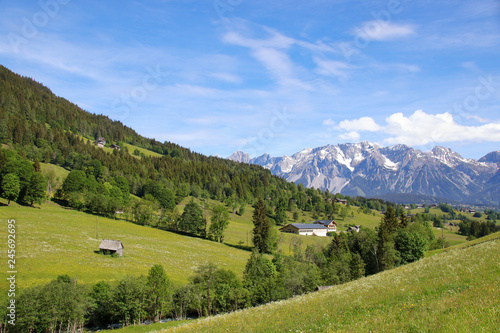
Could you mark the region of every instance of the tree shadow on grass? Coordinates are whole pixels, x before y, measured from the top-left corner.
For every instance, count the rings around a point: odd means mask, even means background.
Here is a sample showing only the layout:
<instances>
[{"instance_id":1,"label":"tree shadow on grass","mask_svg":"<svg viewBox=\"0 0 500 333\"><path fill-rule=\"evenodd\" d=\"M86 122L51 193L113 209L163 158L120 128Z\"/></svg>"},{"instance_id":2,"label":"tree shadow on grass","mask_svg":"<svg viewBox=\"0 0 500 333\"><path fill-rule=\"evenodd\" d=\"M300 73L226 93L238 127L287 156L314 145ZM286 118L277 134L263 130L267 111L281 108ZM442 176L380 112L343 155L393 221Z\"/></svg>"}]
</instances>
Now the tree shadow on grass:
<instances>
[{"instance_id":1,"label":"tree shadow on grass","mask_svg":"<svg viewBox=\"0 0 500 333\"><path fill-rule=\"evenodd\" d=\"M242 250L252 252L253 248L253 247L245 245L231 244L224 242L223 244L227 245L227 246Z\"/></svg>"}]
</instances>

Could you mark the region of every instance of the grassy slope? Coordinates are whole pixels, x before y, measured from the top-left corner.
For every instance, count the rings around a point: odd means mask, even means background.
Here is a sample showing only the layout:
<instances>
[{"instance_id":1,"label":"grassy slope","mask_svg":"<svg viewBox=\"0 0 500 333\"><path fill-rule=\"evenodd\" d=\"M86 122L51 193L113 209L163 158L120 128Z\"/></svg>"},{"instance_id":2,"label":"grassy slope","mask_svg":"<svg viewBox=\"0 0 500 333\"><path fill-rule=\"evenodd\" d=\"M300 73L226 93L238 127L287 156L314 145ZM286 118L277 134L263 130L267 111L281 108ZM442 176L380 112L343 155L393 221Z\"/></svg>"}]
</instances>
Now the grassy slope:
<instances>
[{"instance_id":1,"label":"grassy slope","mask_svg":"<svg viewBox=\"0 0 500 333\"><path fill-rule=\"evenodd\" d=\"M62 167L52 164L44 163L40 163L42 173L46 174L51 171L53 170L55 174L56 177L59 178L60 183L62 184L62 182L66 177L69 173L70 172Z\"/></svg>"},{"instance_id":2,"label":"grassy slope","mask_svg":"<svg viewBox=\"0 0 500 333\"><path fill-rule=\"evenodd\" d=\"M52 203L43 204L41 208L22 207L14 203L9 207L0 207L0 221L5 222L12 217L16 219L18 287L23 287L46 283L61 274L68 274L73 277L78 277L78 281L84 283L94 283L101 280L115 281L128 274L132 275L147 274L149 268L155 264L162 264L171 280L177 284L184 284L198 265L211 261L220 267L232 270L241 277L245 265L250 253L210 241L180 235L126 222L99 217L99 240L96 240L96 216L62 208ZM118 239L123 242L125 255L121 258L115 258L94 254L103 238ZM0 229L0 238L5 240L7 232L6 223ZM0 243L0 253L6 253L7 247L6 240ZM0 284L0 290L5 290L6 280L2 278ZM7 203L3 198L0 203Z\"/></svg>"},{"instance_id":3,"label":"grassy slope","mask_svg":"<svg viewBox=\"0 0 500 333\"><path fill-rule=\"evenodd\" d=\"M133 155L133 150L137 149L146 156L148 156L159 157L164 156L160 154L143 148L126 143L122 143L121 148L127 147L129 154L130 154L138 158L140 158L140 157ZM114 149L108 147L104 147L100 149L102 149L107 152L108 152L112 153ZM79 137L83 139L86 144L87 142L88 141L92 141L87 138L79 135L76 135Z\"/></svg>"},{"instance_id":4,"label":"grassy slope","mask_svg":"<svg viewBox=\"0 0 500 333\"><path fill-rule=\"evenodd\" d=\"M52 203L45 203L39 208L22 207L12 202L12 207L0 207L0 221L15 217L18 221L18 252L19 286L24 287L48 282L60 274L77 275L80 282L91 283L101 280L115 281L127 274L146 274L148 269L156 263L163 264L171 279L178 284L185 283L194 270L199 264L211 261L222 267L231 269L241 277L249 253L233 247L251 245L252 215L253 209L248 205L243 216L230 213L230 222L224 242L230 246L175 234L122 221L99 217L99 239L107 238L123 240L125 247L125 258L112 258L100 256L93 253L98 247L100 241L95 239L96 216L62 208ZM300 242L303 252L308 245L320 247L327 245L332 239L325 237L301 236L285 233L279 233L279 246L285 255L291 254L294 243ZM356 213L353 221L366 227L374 227L381 217ZM464 237L445 230L445 236L453 245L465 241ZM53 168L62 179L68 171L55 166L42 164L42 169ZM181 213L184 206L190 199L186 198L179 206ZM0 231L0 237L5 237L7 230L3 227ZM299 219L312 220L311 216L301 215ZM4 241L0 246L1 252L7 248ZM1 291L7 284L2 280L0 284ZM213 205L216 201L206 200L207 205ZM346 218L346 222L339 220L340 224L353 222ZM436 234L440 237L441 231L436 229ZM293 223L290 213L288 223Z\"/></svg>"},{"instance_id":5,"label":"grassy slope","mask_svg":"<svg viewBox=\"0 0 500 333\"><path fill-rule=\"evenodd\" d=\"M139 147L126 143L122 143L121 149L122 148L127 147L128 149L129 154L131 154L133 155L134 150L137 149L146 156L148 156L159 157L164 156L160 154L143 148Z\"/></svg>"},{"instance_id":6,"label":"grassy slope","mask_svg":"<svg viewBox=\"0 0 500 333\"><path fill-rule=\"evenodd\" d=\"M416 332L488 332L497 331L500 326L500 286L497 281L500 274L500 234L497 233L486 242L449 251L415 263L335 287L328 290L233 313L195 321L163 332L306 332L393 331Z\"/></svg>"}]
</instances>

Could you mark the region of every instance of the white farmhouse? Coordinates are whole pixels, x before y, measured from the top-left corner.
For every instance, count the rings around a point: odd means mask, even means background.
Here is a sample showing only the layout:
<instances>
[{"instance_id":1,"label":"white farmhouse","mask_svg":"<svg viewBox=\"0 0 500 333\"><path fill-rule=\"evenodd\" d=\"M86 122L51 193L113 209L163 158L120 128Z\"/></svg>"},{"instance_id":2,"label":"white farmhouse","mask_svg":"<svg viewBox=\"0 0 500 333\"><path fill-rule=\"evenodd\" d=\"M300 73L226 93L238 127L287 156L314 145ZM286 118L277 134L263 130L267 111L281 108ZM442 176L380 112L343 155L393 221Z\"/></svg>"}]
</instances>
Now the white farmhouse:
<instances>
[{"instance_id":1,"label":"white farmhouse","mask_svg":"<svg viewBox=\"0 0 500 333\"><path fill-rule=\"evenodd\" d=\"M281 232L285 232L303 235L327 236L328 228L325 226L321 224L309 224L295 223L293 224L289 224L286 226L280 229Z\"/></svg>"}]
</instances>

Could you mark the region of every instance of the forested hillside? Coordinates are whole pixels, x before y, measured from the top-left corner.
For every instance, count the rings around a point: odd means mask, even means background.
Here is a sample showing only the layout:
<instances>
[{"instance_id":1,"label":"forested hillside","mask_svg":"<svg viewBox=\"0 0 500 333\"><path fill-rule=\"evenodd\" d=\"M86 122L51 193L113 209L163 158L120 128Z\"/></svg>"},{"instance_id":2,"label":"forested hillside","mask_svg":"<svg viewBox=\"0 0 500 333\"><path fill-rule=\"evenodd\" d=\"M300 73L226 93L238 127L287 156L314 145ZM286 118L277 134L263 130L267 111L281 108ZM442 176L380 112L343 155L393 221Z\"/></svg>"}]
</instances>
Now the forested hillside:
<instances>
[{"instance_id":1,"label":"forested hillside","mask_svg":"<svg viewBox=\"0 0 500 333\"><path fill-rule=\"evenodd\" d=\"M131 193L141 195L142 185L149 180L163 180L171 183L171 187L183 188L186 196L193 190L221 200L233 196L238 199L249 200L259 196L271 195L273 191L286 189L291 185L281 178L274 177L265 169L255 166L249 166L214 157L207 157L169 142L160 142L140 136L132 129L105 116L88 113L69 101L56 96L46 87L30 78L22 77L0 65L0 142L11 145L23 155L32 161L37 159L41 162L57 164L70 169L84 169L93 160L99 160L109 173L123 175L129 182ZM112 144L129 143L162 154L162 157L143 157L139 159L123 150L110 153L95 147L91 142L100 137L104 137L108 145Z\"/></svg>"}]
</instances>

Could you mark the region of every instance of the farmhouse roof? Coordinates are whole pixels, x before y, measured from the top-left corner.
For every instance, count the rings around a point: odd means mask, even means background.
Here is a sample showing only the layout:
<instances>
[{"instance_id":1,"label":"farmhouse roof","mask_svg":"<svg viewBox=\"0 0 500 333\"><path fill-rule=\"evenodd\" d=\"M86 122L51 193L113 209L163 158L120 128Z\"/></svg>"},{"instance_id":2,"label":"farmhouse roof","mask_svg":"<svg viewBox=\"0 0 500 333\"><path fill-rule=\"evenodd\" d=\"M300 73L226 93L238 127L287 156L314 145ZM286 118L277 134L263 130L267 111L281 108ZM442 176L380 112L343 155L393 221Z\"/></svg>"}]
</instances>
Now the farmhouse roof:
<instances>
[{"instance_id":1,"label":"farmhouse roof","mask_svg":"<svg viewBox=\"0 0 500 333\"><path fill-rule=\"evenodd\" d=\"M108 250L112 250L116 251L120 249L120 248L124 248L124 247L121 241L117 240L113 240L103 239L99 247L99 249Z\"/></svg>"},{"instance_id":2,"label":"farmhouse roof","mask_svg":"<svg viewBox=\"0 0 500 333\"><path fill-rule=\"evenodd\" d=\"M321 224L309 224L297 223L293 223L295 224L290 224L290 225L295 227L299 229L324 229L328 228Z\"/></svg>"}]
</instances>

